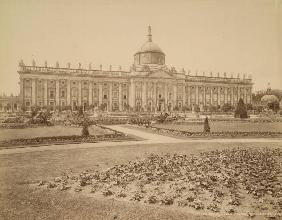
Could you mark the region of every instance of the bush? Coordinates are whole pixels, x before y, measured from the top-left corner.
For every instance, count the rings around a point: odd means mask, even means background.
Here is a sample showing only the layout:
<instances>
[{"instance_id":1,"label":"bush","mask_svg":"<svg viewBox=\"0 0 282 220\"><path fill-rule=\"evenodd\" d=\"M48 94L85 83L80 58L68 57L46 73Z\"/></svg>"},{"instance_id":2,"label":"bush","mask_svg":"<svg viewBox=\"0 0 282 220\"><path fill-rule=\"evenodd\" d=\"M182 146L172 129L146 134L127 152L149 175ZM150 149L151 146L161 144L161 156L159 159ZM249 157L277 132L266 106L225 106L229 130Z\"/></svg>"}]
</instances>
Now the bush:
<instances>
[{"instance_id":1,"label":"bush","mask_svg":"<svg viewBox=\"0 0 282 220\"><path fill-rule=\"evenodd\" d=\"M246 106L245 105L242 98L240 98L237 105L234 116L236 117L234 118L248 118Z\"/></svg>"},{"instance_id":2,"label":"bush","mask_svg":"<svg viewBox=\"0 0 282 220\"><path fill-rule=\"evenodd\" d=\"M221 108L223 112L228 112L232 110L232 108L231 104L227 103L225 103Z\"/></svg>"},{"instance_id":3,"label":"bush","mask_svg":"<svg viewBox=\"0 0 282 220\"><path fill-rule=\"evenodd\" d=\"M206 117L204 123L204 132L209 133L210 132L210 128L209 124L208 117Z\"/></svg>"},{"instance_id":4,"label":"bush","mask_svg":"<svg viewBox=\"0 0 282 220\"><path fill-rule=\"evenodd\" d=\"M90 123L89 124L89 120L86 119L88 118L84 118L83 123L82 136L84 137L88 137L89 136L89 132L88 128Z\"/></svg>"},{"instance_id":5,"label":"bush","mask_svg":"<svg viewBox=\"0 0 282 220\"><path fill-rule=\"evenodd\" d=\"M275 112L277 112L279 109L279 102L278 101L274 101L276 102L268 103L268 108L274 111Z\"/></svg>"},{"instance_id":6,"label":"bush","mask_svg":"<svg viewBox=\"0 0 282 220\"><path fill-rule=\"evenodd\" d=\"M200 112L200 107L197 105L195 105L194 110L196 113Z\"/></svg>"}]
</instances>

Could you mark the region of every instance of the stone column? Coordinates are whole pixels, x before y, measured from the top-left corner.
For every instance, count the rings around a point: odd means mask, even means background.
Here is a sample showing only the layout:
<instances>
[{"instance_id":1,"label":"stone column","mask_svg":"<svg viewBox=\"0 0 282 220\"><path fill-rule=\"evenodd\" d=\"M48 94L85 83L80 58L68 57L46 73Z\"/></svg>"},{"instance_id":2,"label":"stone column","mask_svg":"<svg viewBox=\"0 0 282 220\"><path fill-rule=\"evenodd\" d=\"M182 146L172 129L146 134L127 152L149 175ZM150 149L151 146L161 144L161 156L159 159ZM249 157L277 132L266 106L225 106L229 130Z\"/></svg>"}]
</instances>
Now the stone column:
<instances>
[{"instance_id":1,"label":"stone column","mask_svg":"<svg viewBox=\"0 0 282 220\"><path fill-rule=\"evenodd\" d=\"M146 90L147 88L145 80L143 83L142 81L142 106L145 112L147 109L146 110L147 101L147 97L146 95L147 91Z\"/></svg>"},{"instance_id":2,"label":"stone column","mask_svg":"<svg viewBox=\"0 0 282 220\"><path fill-rule=\"evenodd\" d=\"M153 92L152 97L152 107L156 110L157 107L156 102L156 85L154 82L152 85L152 90L153 90L152 94Z\"/></svg>"},{"instance_id":3,"label":"stone column","mask_svg":"<svg viewBox=\"0 0 282 220\"><path fill-rule=\"evenodd\" d=\"M203 105L206 106L206 87L207 86L203 85Z\"/></svg>"},{"instance_id":4,"label":"stone column","mask_svg":"<svg viewBox=\"0 0 282 220\"><path fill-rule=\"evenodd\" d=\"M234 87L231 87L231 106L234 106Z\"/></svg>"},{"instance_id":5,"label":"stone column","mask_svg":"<svg viewBox=\"0 0 282 220\"><path fill-rule=\"evenodd\" d=\"M210 87L210 105L213 105L213 87Z\"/></svg>"},{"instance_id":6,"label":"stone column","mask_svg":"<svg viewBox=\"0 0 282 220\"><path fill-rule=\"evenodd\" d=\"M48 106L48 86L47 85L48 81L46 80L44 80L44 106Z\"/></svg>"},{"instance_id":7,"label":"stone column","mask_svg":"<svg viewBox=\"0 0 282 220\"><path fill-rule=\"evenodd\" d=\"M121 87L122 83L119 83L119 90L118 94L119 102L118 100L119 106L119 111L122 111L122 91Z\"/></svg>"},{"instance_id":8,"label":"stone column","mask_svg":"<svg viewBox=\"0 0 282 220\"><path fill-rule=\"evenodd\" d=\"M82 82L80 81L78 81L78 105L81 106L82 104Z\"/></svg>"},{"instance_id":9,"label":"stone column","mask_svg":"<svg viewBox=\"0 0 282 220\"><path fill-rule=\"evenodd\" d=\"M60 97L59 99L60 95L59 80L57 80L55 81L56 85L56 92L55 90L56 94L55 96L56 100L56 106L60 106Z\"/></svg>"},{"instance_id":10,"label":"stone column","mask_svg":"<svg viewBox=\"0 0 282 220\"><path fill-rule=\"evenodd\" d=\"M220 88L218 85L217 89L218 88L217 100L217 104L220 106L221 99L221 95Z\"/></svg>"},{"instance_id":11,"label":"stone column","mask_svg":"<svg viewBox=\"0 0 282 220\"><path fill-rule=\"evenodd\" d=\"M103 93L102 83L101 81L98 85L98 100L99 106L102 105Z\"/></svg>"},{"instance_id":12,"label":"stone column","mask_svg":"<svg viewBox=\"0 0 282 220\"><path fill-rule=\"evenodd\" d=\"M245 86L243 90L244 92L244 103L247 104L247 96L246 89Z\"/></svg>"},{"instance_id":13,"label":"stone column","mask_svg":"<svg viewBox=\"0 0 282 220\"><path fill-rule=\"evenodd\" d=\"M168 86L166 82L165 85L165 95L164 93L165 98L164 96L165 100L164 105L165 111L167 111L168 103L168 95L167 97L168 91L168 87L167 89Z\"/></svg>"},{"instance_id":14,"label":"stone column","mask_svg":"<svg viewBox=\"0 0 282 220\"><path fill-rule=\"evenodd\" d=\"M132 95L132 107L134 110L135 106L135 88L136 90L135 86L135 82L133 80L132 83L131 91Z\"/></svg>"},{"instance_id":15,"label":"stone column","mask_svg":"<svg viewBox=\"0 0 282 220\"><path fill-rule=\"evenodd\" d=\"M240 91L241 92L240 90L242 89L238 86L237 91L238 95L237 93L237 103L241 97Z\"/></svg>"},{"instance_id":16,"label":"stone column","mask_svg":"<svg viewBox=\"0 0 282 220\"><path fill-rule=\"evenodd\" d=\"M89 96L88 101L89 103L88 102L89 106L93 104L93 82L91 81L89 81L89 87L88 96Z\"/></svg>"},{"instance_id":17,"label":"stone column","mask_svg":"<svg viewBox=\"0 0 282 220\"><path fill-rule=\"evenodd\" d=\"M225 104L228 103L228 94L227 87L224 87L224 102Z\"/></svg>"},{"instance_id":18,"label":"stone column","mask_svg":"<svg viewBox=\"0 0 282 220\"><path fill-rule=\"evenodd\" d=\"M198 89L199 91L198 85L195 86L196 92L195 91L196 95L196 104L199 105L199 93Z\"/></svg>"},{"instance_id":19,"label":"stone column","mask_svg":"<svg viewBox=\"0 0 282 220\"><path fill-rule=\"evenodd\" d=\"M250 104L252 104L252 87L249 87L249 92L250 100ZM281 105L280 108L282 107Z\"/></svg>"},{"instance_id":20,"label":"stone column","mask_svg":"<svg viewBox=\"0 0 282 220\"><path fill-rule=\"evenodd\" d=\"M172 107L173 110L174 108L177 104L177 84L174 84L173 87L173 98L174 96L173 101L174 105Z\"/></svg>"},{"instance_id":21,"label":"stone column","mask_svg":"<svg viewBox=\"0 0 282 220\"><path fill-rule=\"evenodd\" d=\"M185 84L182 85L182 89L183 93L182 91L183 95L182 97L183 101L182 107L184 107L186 104L186 97Z\"/></svg>"},{"instance_id":22,"label":"stone column","mask_svg":"<svg viewBox=\"0 0 282 220\"><path fill-rule=\"evenodd\" d=\"M112 111L112 82L109 82L109 111Z\"/></svg>"},{"instance_id":23,"label":"stone column","mask_svg":"<svg viewBox=\"0 0 282 220\"><path fill-rule=\"evenodd\" d=\"M187 85L188 94L187 95L188 102L188 106L191 106L191 98L190 87L191 86Z\"/></svg>"},{"instance_id":24,"label":"stone column","mask_svg":"<svg viewBox=\"0 0 282 220\"><path fill-rule=\"evenodd\" d=\"M71 90L70 81L68 78L67 83L67 105L70 106L71 104Z\"/></svg>"},{"instance_id":25,"label":"stone column","mask_svg":"<svg viewBox=\"0 0 282 220\"><path fill-rule=\"evenodd\" d=\"M36 103L36 83L35 79L32 79L32 105L34 105L35 107Z\"/></svg>"},{"instance_id":26,"label":"stone column","mask_svg":"<svg viewBox=\"0 0 282 220\"><path fill-rule=\"evenodd\" d=\"M23 78L20 78L20 95L23 105L24 103L24 82Z\"/></svg>"}]
</instances>

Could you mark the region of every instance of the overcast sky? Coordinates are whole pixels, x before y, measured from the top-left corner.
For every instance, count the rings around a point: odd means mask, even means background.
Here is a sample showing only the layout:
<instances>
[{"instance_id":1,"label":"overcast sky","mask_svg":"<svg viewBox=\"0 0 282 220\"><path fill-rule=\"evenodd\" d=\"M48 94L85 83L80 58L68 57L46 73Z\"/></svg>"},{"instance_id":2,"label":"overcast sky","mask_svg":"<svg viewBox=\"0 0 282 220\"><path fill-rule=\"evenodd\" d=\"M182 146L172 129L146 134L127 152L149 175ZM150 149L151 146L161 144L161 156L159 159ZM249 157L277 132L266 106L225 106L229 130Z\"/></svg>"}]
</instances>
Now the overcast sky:
<instances>
[{"instance_id":1,"label":"overcast sky","mask_svg":"<svg viewBox=\"0 0 282 220\"><path fill-rule=\"evenodd\" d=\"M276 0L182 0L150 0L146 1L122 0L110 0L106 1L98 0L85 1L57 0L0 0L0 93L19 93L18 61L23 58L25 65L30 65L33 59L42 66L46 60L53 67L58 60L61 66L65 67L67 62L71 62L72 67L77 67L80 61L85 68L91 62L93 67L98 67L101 63L106 70L111 64L115 70L120 65L126 70L133 62L133 55L146 40L148 24L152 26L153 41L159 45L166 54L166 64L174 66L179 70L183 68L199 74L212 72L237 76L237 73L244 74L252 74L254 85L254 90L265 89L269 81L272 88L282 89L282 0Z\"/></svg>"}]
</instances>

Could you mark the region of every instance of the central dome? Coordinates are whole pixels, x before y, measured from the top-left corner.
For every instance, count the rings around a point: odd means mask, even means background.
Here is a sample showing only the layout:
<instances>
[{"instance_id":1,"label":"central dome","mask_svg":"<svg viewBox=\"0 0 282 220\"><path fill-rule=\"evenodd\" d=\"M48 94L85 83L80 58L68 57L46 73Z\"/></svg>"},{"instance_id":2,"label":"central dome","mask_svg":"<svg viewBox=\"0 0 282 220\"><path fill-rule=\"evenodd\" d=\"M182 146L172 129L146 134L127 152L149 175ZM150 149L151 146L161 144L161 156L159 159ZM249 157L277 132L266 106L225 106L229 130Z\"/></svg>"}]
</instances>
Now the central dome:
<instances>
[{"instance_id":1,"label":"central dome","mask_svg":"<svg viewBox=\"0 0 282 220\"><path fill-rule=\"evenodd\" d=\"M164 54L160 47L155 43L153 42L147 41L149 42L145 42L142 46L141 49L136 53L140 52L138 53L145 52L155 52L162 53Z\"/></svg>"},{"instance_id":2,"label":"central dome","mask_svg":"<svg viewBox=\"0 0 282 220\"><path fill-rule=\"evenodd\" d=\"M134 56L134 66L143 68L141 67L147 66L151 68L158 68L164 65L165 63L165 55L161 48L155 43L153 42L152 41L151 27L149 26L148 30L147 41L142 46L139 51L136 52Z\"/></svg>"}]
</instances>

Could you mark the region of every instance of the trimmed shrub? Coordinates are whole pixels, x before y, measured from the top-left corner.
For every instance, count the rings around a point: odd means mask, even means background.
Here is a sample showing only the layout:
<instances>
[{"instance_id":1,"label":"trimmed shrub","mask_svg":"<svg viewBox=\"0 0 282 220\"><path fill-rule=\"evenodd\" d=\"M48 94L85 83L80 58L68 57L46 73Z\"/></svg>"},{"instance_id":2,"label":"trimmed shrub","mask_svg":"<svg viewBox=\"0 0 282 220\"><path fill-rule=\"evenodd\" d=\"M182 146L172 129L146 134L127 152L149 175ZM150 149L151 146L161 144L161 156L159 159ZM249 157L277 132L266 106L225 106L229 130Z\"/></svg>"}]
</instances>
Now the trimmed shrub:
<instances>
[{"instance_id":1,"label":"trimmed shrub","mask_svg":"<svg viewBox=\"0 0 282 220\"><path fill-rule=\"evenodd\" d=\"M236 118L248 118L247 110L242 98L240 98L237 105L234 116Z\"/></svg>"},{"instance_id":2,"label":"trimmed shrub","mask_svg":"<svg viewBox=\"0 0 282 220\"><path fill-rule=\"evenodd\" d=\"M90 123L89 124L89 120L86 119L88 118L84 118L83 123L82 136L84 137L88 137L89 136L89 132L88 128Z\"/></svg>"},{"instance_id":3,"label":"trimmed shrub","mask_svg":"<svg viewBox=\"0 0 282 220\"><path fill-rule=\"evenodd\" d=\"M209 124L208 117L206 117L204 123L204 132L209 133L210 132L210 128Z\"/></svg>"}]
</instances>

